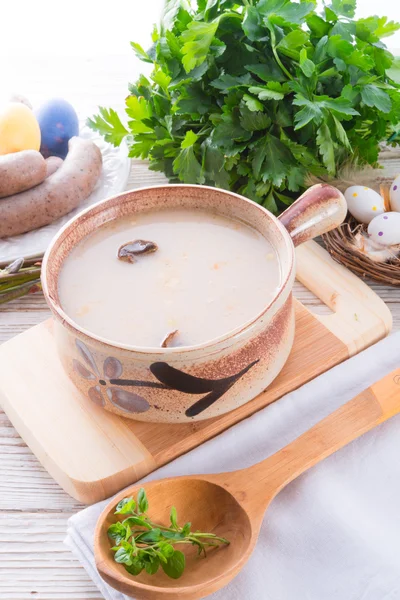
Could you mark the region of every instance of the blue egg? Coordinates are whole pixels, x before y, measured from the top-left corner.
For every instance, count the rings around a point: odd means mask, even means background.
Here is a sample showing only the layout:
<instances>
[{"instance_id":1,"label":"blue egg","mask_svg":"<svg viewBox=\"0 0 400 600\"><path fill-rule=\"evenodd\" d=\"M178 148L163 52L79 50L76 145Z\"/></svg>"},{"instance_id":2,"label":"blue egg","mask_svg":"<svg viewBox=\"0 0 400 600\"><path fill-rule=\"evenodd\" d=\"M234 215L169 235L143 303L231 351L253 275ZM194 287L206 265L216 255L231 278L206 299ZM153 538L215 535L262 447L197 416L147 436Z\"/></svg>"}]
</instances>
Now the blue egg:
<instances>
[{"instance_id":1,"label":"blue egg","mask_svg":"<svg viewBox=\"0 0 400 600\"><path fill-rule=\"evenodd\" d=\"M79 124L76 112L70 103L62 99L56 98L50 100L41 106L35 113L41 132L41 144L40 151L44 157L55 156L65 159L68 152L68 141L74 136L79 135Z\"/></svg>"}]
</instances>

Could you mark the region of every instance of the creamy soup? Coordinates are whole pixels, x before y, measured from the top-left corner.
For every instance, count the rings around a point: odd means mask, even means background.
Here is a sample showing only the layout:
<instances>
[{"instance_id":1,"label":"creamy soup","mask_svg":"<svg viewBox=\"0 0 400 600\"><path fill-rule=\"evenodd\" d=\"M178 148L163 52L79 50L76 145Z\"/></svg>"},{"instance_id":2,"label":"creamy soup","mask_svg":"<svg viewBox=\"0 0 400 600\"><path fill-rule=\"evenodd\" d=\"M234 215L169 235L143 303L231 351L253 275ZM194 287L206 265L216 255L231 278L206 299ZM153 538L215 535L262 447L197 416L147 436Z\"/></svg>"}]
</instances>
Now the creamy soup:
<instances>
[{"instance_id":1,"label":"creamy soup","mask_svg":"<svg viewBox=\"0 0 400 600\"><path fill-rule=\"evenodd\" d=\"M141 347L182 346L197 345L221 336L255 318L274 297L281 283L280 266L275 248L266 238L245 223L200 210L178 209L166 209L117 219L106 224L80 242L69 254L62 268L59 279L59 298L64 311L78 324L92 333L112 341ZM140 248L144 252L131 255L132 263L129 259L129 248ZM137 240L151 242L148 246L137 244L126 245Z\"/></svg>"}]
</instances>

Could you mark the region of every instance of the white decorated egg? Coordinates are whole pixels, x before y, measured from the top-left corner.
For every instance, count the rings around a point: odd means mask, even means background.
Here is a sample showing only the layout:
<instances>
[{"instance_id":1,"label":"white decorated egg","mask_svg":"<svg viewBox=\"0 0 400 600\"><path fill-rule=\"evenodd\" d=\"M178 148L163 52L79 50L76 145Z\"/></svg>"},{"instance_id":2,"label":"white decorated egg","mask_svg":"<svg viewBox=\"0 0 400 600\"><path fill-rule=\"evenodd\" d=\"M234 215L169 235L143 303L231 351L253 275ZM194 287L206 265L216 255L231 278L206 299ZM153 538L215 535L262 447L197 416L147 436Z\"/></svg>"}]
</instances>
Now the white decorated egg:
<instances>
[{"instance_id":1,"label":"white decorated egg","mask_svg":"<svg viewBox=\"0 0 400 600\"><path fill-rule=\"evenodd\" d=\"M394 211L400 212L400 175L398 176L397 176L395 180L394 180L390 189L390 200L391 210Z\"/></svg>"},{"instance_id":2,"label":"white decorated egg","mask_svg":"<svg viewBox=\"0 0 400 600\"><path fill-rule=\"evenodd\" d=\"M379 215L371 221L368 227L368 233L371 240L375 243L387 246L400 244L400 213L396 212L387 212L387 213Z\"/></svg>"},{"instance_id":3,"label":"white decorated egg","mask_svg":"<svg viewBox=\"0 0 400 600\"><path fill-rule=\"evenodd\" d=\"M348 188L345 192L345 197L349 211L358 222L368 224L376 216L385 212L385 203L383 197L371 188L359 185L355 185Z\"/></svg>"}]
</instances>

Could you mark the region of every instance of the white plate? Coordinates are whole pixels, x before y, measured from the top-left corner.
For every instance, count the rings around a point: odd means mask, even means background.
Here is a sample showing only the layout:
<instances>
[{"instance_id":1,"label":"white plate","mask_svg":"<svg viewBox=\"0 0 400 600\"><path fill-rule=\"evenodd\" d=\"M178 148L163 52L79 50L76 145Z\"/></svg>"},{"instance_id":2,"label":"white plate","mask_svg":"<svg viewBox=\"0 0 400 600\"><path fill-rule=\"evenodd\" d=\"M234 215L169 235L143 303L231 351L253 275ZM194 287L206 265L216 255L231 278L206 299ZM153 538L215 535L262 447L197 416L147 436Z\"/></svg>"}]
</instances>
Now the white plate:
<instances>
[{"instance_id":1,"label":"white plate","mask_svg":"<svg viewBox=\"0 0 400 600\"><path fill-rule=\"evenodd\" d=\"M8 263L19 257L29 257L44 253L53 237L64 224L83 209L99 201L119 193L125 189L130 171L130 161L127 148L124 144L117 148L108 143L84 124L80 129L80 137L93 140L101 149L103 160L103 166L102 173L92 194L74 210L51 224L27 233L7 238L0 239L0 262Z\"/></svg>"}]
</instances>

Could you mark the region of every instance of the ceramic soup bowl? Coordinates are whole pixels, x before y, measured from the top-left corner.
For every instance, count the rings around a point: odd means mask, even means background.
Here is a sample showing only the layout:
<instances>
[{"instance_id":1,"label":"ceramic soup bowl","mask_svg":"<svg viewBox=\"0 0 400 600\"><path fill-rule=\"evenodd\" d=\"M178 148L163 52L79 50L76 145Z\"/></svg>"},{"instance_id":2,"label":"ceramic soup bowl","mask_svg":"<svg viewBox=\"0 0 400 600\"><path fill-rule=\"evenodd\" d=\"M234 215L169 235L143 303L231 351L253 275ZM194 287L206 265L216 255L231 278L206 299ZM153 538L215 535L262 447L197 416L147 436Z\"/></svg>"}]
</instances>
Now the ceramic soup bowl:
<instances>
[{"instance_id":1,"label":"ceramic soup bowl","mask_svg":"<svg viewBox=\"0 0 400 600\"><path fill-rule=\"evenodd\" d=\"M77 388L92 402L122 416L143 421L179 423L216 417L237 408L257 396L274 380L286 362L292 347L295 323L292 295L295 272L295 246L339 225L346 215L346 204L342 194L330 185L314 185L278 218L262 207L234 193L204 186L166 185L130 191L99 203L82 212L62 228L51 244L44 258L42 272L43 291L54 316L57 348L66 372ZM106 222L123 216L166 207L201 208L246 222L274 244L281 264L281 285L272 301L250 321L218 338L196 346L161 348L144 348L114 343L91 333L77 324L63 311L58 294L58 279L64 260L79 241Z\"/></svg>"}]
</instances>

